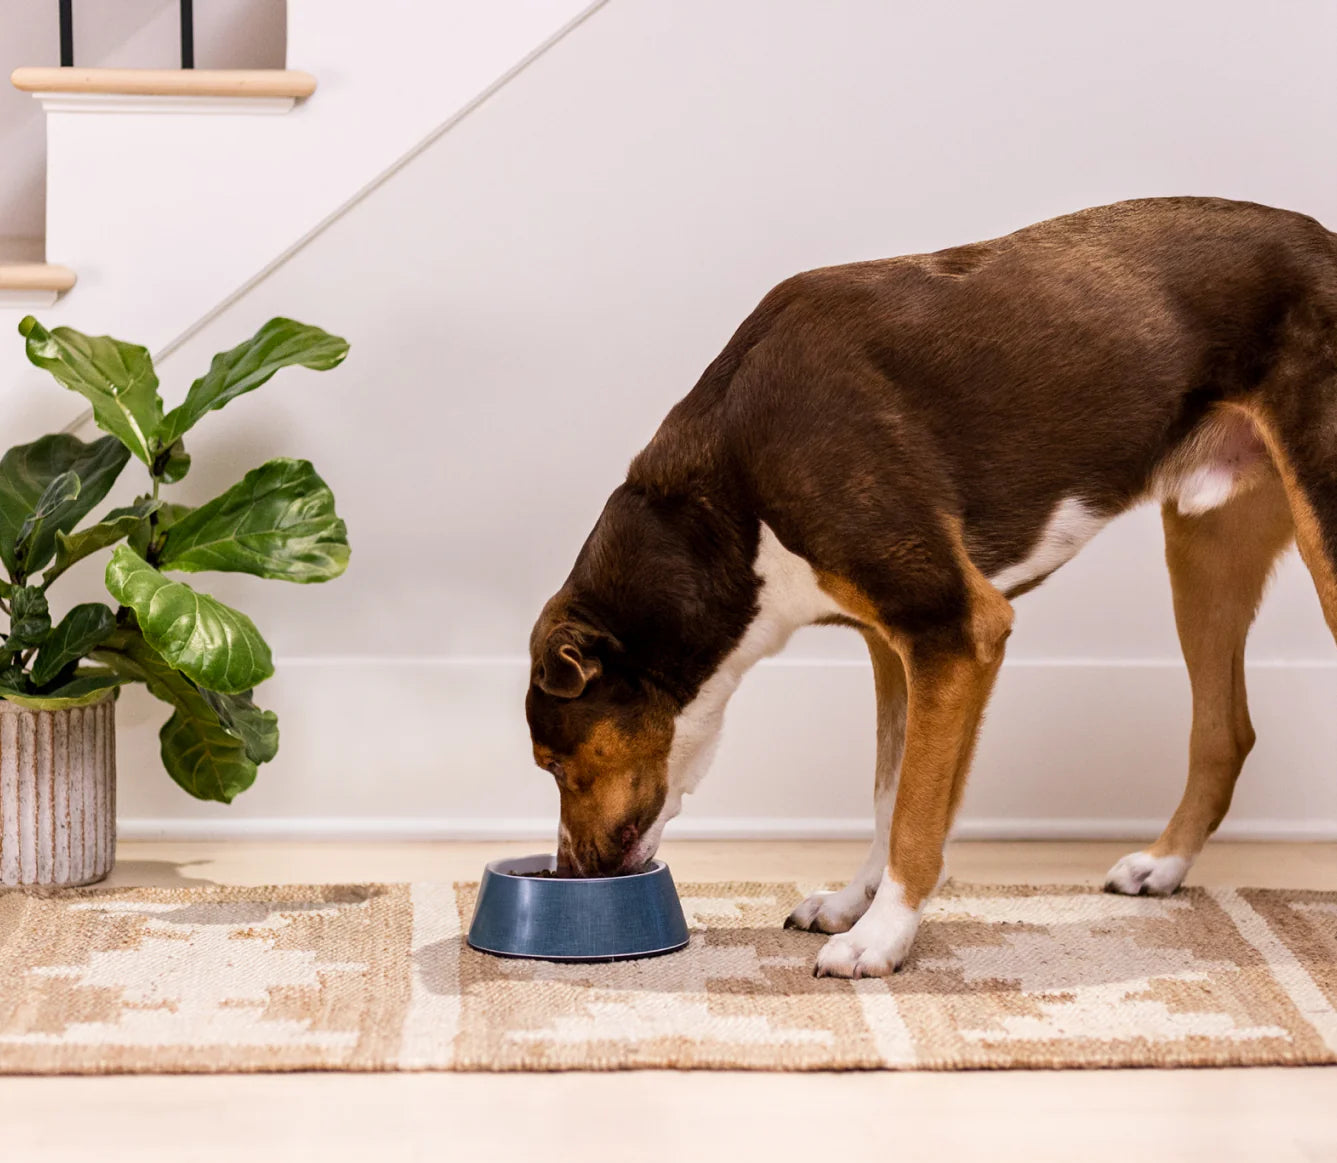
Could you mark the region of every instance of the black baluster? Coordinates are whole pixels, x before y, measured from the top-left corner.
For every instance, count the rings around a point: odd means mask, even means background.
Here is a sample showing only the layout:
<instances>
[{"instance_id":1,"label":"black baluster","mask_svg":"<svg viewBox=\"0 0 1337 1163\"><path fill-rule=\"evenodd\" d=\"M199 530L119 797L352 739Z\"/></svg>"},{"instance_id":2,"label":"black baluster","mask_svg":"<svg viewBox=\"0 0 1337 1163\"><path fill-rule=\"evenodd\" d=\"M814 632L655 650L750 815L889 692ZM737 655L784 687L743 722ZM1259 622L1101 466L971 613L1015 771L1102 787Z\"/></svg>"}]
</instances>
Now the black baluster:
<instances>
[{"instance_id":1,"label":"black baluster","mask_svg":"<svg viewBox=\"0 0 1337 1163\"><path fill-rule=\"evenodd\" d=\"M193 8L193 0L180 0L181 61L183 69L191 69L195 68L194 53Z\"/></svg>"},{"instance_id":2,"label":"black baluster","mask_svg":"<svg viewBox=\"0 0 1337 1163\"><path fill-rule=\"evenodd\" d=\"M59 0L60 67L73 67L72 0Z\"/></svg>"}]
</instances>

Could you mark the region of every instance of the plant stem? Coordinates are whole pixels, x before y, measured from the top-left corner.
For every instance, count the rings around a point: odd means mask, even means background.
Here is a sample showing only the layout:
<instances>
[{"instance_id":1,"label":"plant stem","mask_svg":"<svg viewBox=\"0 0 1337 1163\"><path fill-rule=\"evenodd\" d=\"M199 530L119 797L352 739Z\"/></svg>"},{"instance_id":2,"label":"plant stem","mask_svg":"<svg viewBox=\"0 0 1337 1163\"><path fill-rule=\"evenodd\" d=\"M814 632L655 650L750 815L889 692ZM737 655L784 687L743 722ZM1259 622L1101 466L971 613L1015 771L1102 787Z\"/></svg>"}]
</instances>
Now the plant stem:
<instances>
[{"instance_id":1,"label":"plant stem","mask_svg":"<svg viewBox=\"0 0 1337 1163\"><path fill-rule=\"evenodd\" d=\"M156 566L157 550L156 542L157 538L158 513L156 508L149 516L150 531L145 556L149 564ZM161 481L157 472L151 469L152 489L152 500L156 502L159 498ZM158 458L154 456L155 466Z\"/></svg>"}]
</instances>

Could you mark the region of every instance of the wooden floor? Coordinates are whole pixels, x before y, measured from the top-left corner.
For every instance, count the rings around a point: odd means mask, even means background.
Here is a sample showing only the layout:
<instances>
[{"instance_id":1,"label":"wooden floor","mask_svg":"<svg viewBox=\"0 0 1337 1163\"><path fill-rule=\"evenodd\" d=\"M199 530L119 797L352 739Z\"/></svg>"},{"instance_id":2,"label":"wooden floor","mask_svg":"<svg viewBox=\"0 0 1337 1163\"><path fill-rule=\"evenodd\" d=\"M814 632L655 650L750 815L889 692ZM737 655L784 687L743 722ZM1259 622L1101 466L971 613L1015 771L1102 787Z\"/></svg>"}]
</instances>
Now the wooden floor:
<instances>
[{"instance_id":1,"label":"wooden floor","mask_svg":"<svg viewBox=\"0 0 1337 1163\"><path fill-rule=\"evenodd\" d=\"M0 1078L0 1159L14 1163L279 1160L283 1163L402 1160L520 1163L704 1160L863 1159L1064 1163L1120 1160L1274 1163L1337 1161L1337 1068L1151 1071L781 1074L637 1072L606 1075L319 1075ZM126 843L110 883L167 885L476 878L485 859L534 850L535 844L172 844ZM685 842L663 846L678 879L839 878L856 868L863 846L847 843ZM1128 845L1097 843L960 843L948 851L952 875L969 882L1095 883ZM1337 845L1219 844L1211 846L1189 879L1194 883L1337 889Z\"/></svg>"}]
</instances>

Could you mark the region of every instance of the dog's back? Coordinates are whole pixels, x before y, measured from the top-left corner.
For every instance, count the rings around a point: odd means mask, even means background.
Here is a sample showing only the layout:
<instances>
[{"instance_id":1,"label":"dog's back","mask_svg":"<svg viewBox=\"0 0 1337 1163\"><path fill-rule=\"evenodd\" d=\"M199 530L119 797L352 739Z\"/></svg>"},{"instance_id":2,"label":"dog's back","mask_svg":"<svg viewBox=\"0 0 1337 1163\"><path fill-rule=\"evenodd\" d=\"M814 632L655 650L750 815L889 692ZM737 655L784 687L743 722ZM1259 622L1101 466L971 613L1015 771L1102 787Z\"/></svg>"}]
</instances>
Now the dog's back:
<instances>
[{"instance_id":1,"label":"dog's back","mask_svg":"<svg viewBox=\"0 0 1337 1163\"><path fill-rule=\"evenodd\" d=\"M820 507L837 520L871 490L918 497L921 509L948 509L960 517L972 557L987 576L1022 557L1056 506L1075 496L1094 527L1155 490L1157 470L1195 436L1234 449L1232 430L1217 438L1202 429L1224 404L1250 401L1260 393L1321 395L1319 381L1337 365L1337 237L1308 216L1249 203L1186 197L1119 202L1040 223L998 239L919 255L819 269L790 278L767 296L633 466L632 480L665 487L696 456L731 446L761 502Z\"/></svg>"}]
</instances>

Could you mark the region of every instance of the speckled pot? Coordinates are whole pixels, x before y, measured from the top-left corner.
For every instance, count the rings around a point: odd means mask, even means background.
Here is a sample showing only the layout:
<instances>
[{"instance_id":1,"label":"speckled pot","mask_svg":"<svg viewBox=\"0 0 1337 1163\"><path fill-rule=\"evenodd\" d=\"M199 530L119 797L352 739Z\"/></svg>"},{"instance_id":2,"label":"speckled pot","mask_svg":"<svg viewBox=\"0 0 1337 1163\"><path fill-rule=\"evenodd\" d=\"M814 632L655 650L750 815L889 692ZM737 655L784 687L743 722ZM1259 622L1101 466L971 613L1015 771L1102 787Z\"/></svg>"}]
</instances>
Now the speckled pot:
<instances>
[{"instance_id":1,"label":"speckled pot","mask_svg":"<svg viewBox=\"0 0 1337 1163\"><path fill-rule=\"evenodd\" d=\"M90 706L53 711L32 711L0 699L0 886L81 885L103 880L113 866L115 854L115 697L111 694Z\"/></svg>"}]
</instances>

